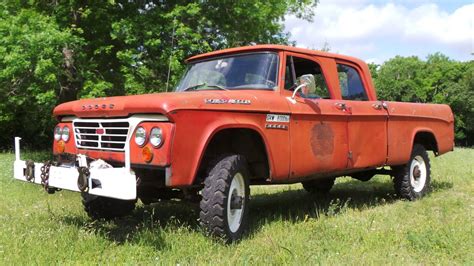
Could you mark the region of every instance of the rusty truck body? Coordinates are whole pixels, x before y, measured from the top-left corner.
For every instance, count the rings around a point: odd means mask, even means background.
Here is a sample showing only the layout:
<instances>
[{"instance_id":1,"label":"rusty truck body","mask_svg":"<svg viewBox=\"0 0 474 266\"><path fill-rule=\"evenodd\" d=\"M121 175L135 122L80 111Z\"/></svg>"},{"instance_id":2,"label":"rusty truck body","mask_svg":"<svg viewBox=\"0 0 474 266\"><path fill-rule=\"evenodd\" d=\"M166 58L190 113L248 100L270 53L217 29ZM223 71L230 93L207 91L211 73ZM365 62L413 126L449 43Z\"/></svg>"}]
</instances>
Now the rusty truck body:
<instances>
[{"instance_id":1,"label":"rusty truck body","mask_svg":"<svg viewBox=\"0 0 474 266\"><path fill-rule=\"evenodd\" d=\"M209 233L230 242L240 239L248 222L249 185L302 183L304 188L311 193L326 193L331 188L337 176L351 176L365 182L377 173L394 176L395 191L402 197L411 200L421 197L429 191L430 165L426 150L440 155L453 150L454 115L448 105L392 102L378 99L367 64L358 59L342 55L278 45L258 45L222 50L195 56L187 59L188 67L182 79L173 92L80 100L62 104L53 109L59 125L54 129L53 162L39 163L21 160L19 149L20 138L16 138L15 178L43 185L51 193L59 189L65 189L82 192L85 210L92 218L111 218L131 213L138 198L145 204L173 198L200 200L200 222Z\"/></svg>"}]
</instances>

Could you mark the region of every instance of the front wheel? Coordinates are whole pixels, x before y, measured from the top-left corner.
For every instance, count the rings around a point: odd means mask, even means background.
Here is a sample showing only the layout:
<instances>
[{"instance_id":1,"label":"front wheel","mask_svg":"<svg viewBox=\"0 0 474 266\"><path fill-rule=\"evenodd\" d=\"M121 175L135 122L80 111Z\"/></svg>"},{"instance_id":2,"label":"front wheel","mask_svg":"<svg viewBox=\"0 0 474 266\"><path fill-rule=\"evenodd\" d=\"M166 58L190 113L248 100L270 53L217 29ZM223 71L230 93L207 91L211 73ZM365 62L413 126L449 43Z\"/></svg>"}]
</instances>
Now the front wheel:
<instances>
[{"instance_id":1,"label":"front wheel","mask_svg":"<svg viewBox=\"0 0 474 266\"><path fill-rule=\"evenodd\" d=\"M240 240L248 225L249 197L250 192L248 179L247 164L245 158L239 155L231 155L223 158L214 165L204 183L204 188L202 191L202 199L200 203L200 221L201 225L207 232L216 237L223 239L228 243L234 242Z\"/></svg>"},{"instance_id":2,"label":"front wheel","mask_svg":"<svg viewBox=\"0 0 474 266\"><path fill-rule=\"evenodd\" d=\"M430 191L430 163L428 155L424 146L415 143L409 162L402 166L394 167L394 187L399 196L412 201L422 197Z\"/></svg>"}]
</instances>

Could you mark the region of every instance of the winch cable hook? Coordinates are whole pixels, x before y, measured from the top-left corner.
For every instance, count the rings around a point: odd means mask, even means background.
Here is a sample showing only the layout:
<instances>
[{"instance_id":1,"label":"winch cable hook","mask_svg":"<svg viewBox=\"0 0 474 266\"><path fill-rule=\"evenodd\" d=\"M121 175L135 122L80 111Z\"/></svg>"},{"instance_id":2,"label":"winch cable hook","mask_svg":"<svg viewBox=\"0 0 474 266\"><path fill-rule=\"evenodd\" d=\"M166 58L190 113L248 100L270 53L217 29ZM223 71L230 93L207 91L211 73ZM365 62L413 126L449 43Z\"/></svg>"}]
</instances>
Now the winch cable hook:
<instances>
[{"instance_id":1,"label":"winch cable hook","mask_svg":"<svg viewBox=\"0 0 474 266\"><path fill-rule=\"evenodd\" d=\"M76 158L78 165L78 174L79 172L77 183L78 188L80 191L85 193L89 191L89 185L88 183L90 174L88 161L86 156L82 154L78 154Z\"/></svg>"},{"instance_id":2,"label":"winch cable hook","mask_svg":"<svg viewBox=\"0 0 474 266\"><path fill-rule=\"evenodd\" d=\"M25 178L28 182L34 182L35 178L35 165L33 161L29 160L27 161L26 161Z\"/></svg>"},{"instance_id":3,"label":"winch cable hook","mask_svg":"<svg viewBox=\"0 0 474 266\"><path fill-rule=\"evenodd\" d=\"M88 181L90 174L89 168L81 166L77 168L79 169L78 170L79 174L77 182L78 189L82 192L86 193L89 189Z\"/></svg>"}]
</instances>

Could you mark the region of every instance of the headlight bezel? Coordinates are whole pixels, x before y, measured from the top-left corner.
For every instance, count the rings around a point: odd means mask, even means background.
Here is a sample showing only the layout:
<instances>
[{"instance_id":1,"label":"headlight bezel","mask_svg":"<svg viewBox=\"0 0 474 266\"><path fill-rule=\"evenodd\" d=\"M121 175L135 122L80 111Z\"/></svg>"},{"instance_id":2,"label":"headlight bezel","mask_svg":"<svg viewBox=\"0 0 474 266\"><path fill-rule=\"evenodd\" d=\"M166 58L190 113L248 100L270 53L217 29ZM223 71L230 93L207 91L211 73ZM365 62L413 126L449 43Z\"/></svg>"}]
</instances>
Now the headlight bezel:
<instances>
[{"instance_id":1,"label":"headlight bezel","mask_svg":"<svg viewBox=\"0 0 474 266\"><path fill-rule=\"evenodd\" d=\"M162 146L164 142L164 138L163 131L160 127L153 127L150 132L150 135L149 140L153 147L158 148ZM160 140L159 141L159 142L156 141Z\"/></svg>"},{"instance_id":2,"label":"headlight bezel","mask_svg":"<svg viewBox=\"0 0 474 266\"><path fill-rule=\"evenodd\" d=\"M147 140L147 132L144 126L138 126L135 131L134 138L135 144L139 146L139 147L143 147L146 144Z\"/></svg>"},{"instance_id":3,"label":"headlight bezel","mask_svg":"<svg viewBox=\"0 0 474 266\"><path fill-rule=\"evenodd\" d=\"M62 129L58 124L54 129L54 137L55 141L58 141L62 139Z\"/></svg>"},{"instance_id":4,"label":"headlight bezel","mask_svg":"<svg viewBox=\"0 0 474 266\"><path fill-rule=\"evenodd\" d=\"M63 142L68 142L70 140L70 136L71 130L66 124L63 128L62 126L61 135L61 140L65 141Z\"/></svg>"}]
</instances>

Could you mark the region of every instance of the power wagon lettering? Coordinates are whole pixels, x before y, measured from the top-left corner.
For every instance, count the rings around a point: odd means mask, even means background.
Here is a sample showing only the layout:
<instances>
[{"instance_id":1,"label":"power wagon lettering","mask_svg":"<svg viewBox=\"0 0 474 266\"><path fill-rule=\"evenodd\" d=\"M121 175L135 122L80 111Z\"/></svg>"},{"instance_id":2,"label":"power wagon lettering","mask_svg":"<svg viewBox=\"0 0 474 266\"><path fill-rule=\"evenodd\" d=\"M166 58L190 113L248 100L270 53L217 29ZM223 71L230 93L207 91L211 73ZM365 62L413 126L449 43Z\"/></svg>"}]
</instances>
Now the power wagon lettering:
<instances>
[{"instance_id":1,"label":"power wagon lettering","mask_svg":"<svg viewBox=\"0 0 474 266\"><path fill-rule=\"evenodd\" d=\"M232 104L240 104L247 105L251 104L251 102L250 100L232 99L205 99L205 103L208 104L227 104L225 103Z\"/></svg>"}]
</instances>

